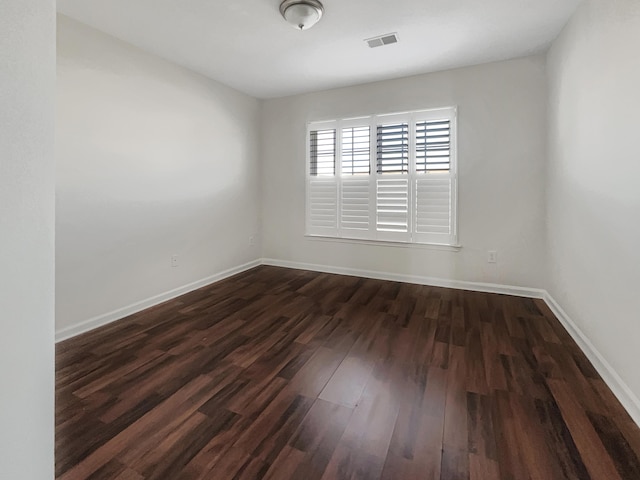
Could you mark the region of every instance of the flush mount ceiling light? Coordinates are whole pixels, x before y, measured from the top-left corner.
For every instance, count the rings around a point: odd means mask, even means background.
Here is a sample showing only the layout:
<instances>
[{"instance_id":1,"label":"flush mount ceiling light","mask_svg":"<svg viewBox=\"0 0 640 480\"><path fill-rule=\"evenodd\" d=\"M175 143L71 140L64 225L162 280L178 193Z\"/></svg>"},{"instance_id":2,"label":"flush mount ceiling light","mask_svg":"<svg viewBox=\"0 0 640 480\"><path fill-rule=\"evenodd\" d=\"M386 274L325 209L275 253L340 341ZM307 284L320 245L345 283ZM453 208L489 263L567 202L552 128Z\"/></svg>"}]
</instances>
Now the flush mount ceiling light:
<instances>
[{"instance_id":1,"label":"flush mount ceiling light","mask_svg":"<svg viewBox=\"0 0 640 480\"><path fill-rule=\"evenodd\" d=\"M317 0L284 0L280 6L280 12L287 22L299 30L305 30L310 28L320 20L324 12L324 8L321 2Z\"/></svg>"}]
</instances>

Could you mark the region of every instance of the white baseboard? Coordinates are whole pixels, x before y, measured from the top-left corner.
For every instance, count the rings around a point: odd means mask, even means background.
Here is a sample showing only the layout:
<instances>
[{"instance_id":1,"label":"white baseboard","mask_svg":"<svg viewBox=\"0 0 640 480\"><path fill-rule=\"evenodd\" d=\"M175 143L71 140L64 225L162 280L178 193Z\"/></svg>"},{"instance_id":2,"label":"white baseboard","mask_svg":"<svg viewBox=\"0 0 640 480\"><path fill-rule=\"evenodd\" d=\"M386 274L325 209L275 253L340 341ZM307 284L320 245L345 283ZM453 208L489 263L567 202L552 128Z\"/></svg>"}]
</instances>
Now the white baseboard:
<instances>
[{"instance_id":1,"label":"white baseboard","mask_svg":"<svg viewBox=\"0 0 640 480\"><path fill-rule=\"evenodd\" d=\"M266 265L282 267L353 276L431 286L500 294L533 298L544 298L545 291L541 289L486 283L445 279L434 277L401 274L350 268L294 262L266 258L262 260L262 264Z\"/></svg>"},{"instance_id":2,"label":"white baseboard","mask_svg":"<svg viewBox=\"0 0 640 480\"><path fill-rule=\"evenodd\" d=\"M118 309L89 319L80 323L56 331L55 338L56 343L73 337L121 319L125 317L197 289L201 288L260 265L261 260L256 260L245 264L234 267L205 278L171 290L140 301Z\"/></svg>"},{"instance_id":3,"label":"white baseboard","mask_svg":"<svg viewBox=\"0 0 640 480\"><path fill-rule=\"evenodd\" d=\"M608 386L637 425L640 426L640 400L632 391L607 361L600 353L585 334L578 326L567 314L549 293L545 292L544 300L557 318L578 345Z\"/></svg>"},{"instance_id":4,"label":"white baseboard","mask_svg":"<svg viewBox=\"0 0 640 480\"><path fill-rule=\"evenodd\" d=\"M189 292L211 284L260 265L267 265L291 268L385 280L441 287L535 298L544 298L545 290L495 284L452 280L430 277L399 274L331 266L285 261L273 259L260 259L232 268L211 276L104 314L96 316L84 321L57 331L55 337L56 343L65 340L118 320Z\"/></svg>"}]
</instances>

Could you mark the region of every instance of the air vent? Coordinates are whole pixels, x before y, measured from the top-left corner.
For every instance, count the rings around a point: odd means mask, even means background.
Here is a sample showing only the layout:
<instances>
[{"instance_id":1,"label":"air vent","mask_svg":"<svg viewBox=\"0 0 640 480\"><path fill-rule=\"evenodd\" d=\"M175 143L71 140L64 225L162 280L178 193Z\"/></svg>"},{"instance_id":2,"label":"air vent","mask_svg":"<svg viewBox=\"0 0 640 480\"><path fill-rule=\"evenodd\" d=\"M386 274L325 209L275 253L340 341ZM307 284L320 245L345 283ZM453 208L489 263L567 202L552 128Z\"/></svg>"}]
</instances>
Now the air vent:
<instances>
[{"instance_id":1,"label":"air vent","mask_svg":"<svg viewBox=\"0 0 640 480\"><path fill-rule=\"evenodd\" d=\"M370 48L374 48L386 45L393 44L398 42L398 38L397 33L391 33L364 40L368 43Z\"/></svg>"}]
</instances>

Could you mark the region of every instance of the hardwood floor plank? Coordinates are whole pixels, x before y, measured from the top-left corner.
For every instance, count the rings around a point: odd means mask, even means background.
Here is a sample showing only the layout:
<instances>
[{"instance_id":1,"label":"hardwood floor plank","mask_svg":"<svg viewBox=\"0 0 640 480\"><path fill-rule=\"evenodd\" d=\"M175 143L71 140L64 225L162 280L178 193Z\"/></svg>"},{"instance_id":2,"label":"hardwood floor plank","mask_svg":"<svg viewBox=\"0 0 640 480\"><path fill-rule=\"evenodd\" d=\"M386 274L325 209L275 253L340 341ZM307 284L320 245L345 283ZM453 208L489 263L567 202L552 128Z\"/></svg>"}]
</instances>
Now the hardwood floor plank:
<instances>
[{"instance_id":1,"label":"hardwood floor plank","mask_svg":"<svg viewBox=\"0 0 640 480\"><path fill-rule=\"evenodd\" d=\"M448 446L445 446L442 452L441 470L440 479L443 480L467 480L470 478L470 474L468 454L466 450Z\"/></svg>"},{"instance_id":2,"label":"hardwood floor plank","mask_svg":"<svg viewBox=\"0 0 640 480\"><path fill-rule=\"evenodd\" d=\"M444 418L443 442L440 479L465 480L469 478L468 449L468 416L467 393L466 385L467 381L465 350L462 346L453 346L451 350L451 358L447 375L446 396Z\"/></svg>"},{"instance_id":3,"label":"hardwood floor plank","mask_svg":"<svg viewBox=\"0 0 640 480\"><path fill-rule=\"evenodd\" d=\"M288 444L292 447L306 453L302 462L297 466L292 478L319 479L323 476L325 470L330 461L352 413L352 409L344 406L318 399Z\"/></svg>"},{"instance_id":4,"label":"hardwood floor plank","mask_svg":"<svg viewBox=\"0 0 640 480\"><path fill-rule=\"evenodd\" d=\"M375 480L380 478L384 464L384 460L377 456L368 454L360 450L350 448L340 444L336 449L322 476L322 480Z\"/></svg>"},{"instance_id":5,"label":"hardwood floor plank","mask_svg":"<svg viewBox=\"0 0 640 480\"><path fill-rule=\"evenodd\" d=\"M633 450L626 440L624 436L611 419L605 416L587 412L589 418L615 465L622 478L640 478L640 462L638 456Z\"/></svg>"},{"instance_id":6,"label":"hardwood floor plank","mask_svg":"<svg viewBox=\"0 0 640 480\"><path fill-rule=\"evenodd\" d=\"M119 477L125 472L126 467L116 460L114 459L104 465L90 476L89 476L87 480L109 480L114 478ZM143 478L142 475L138 477Z\"/></svg>"},{"instance_id":7,"label":"hardwood floor plank","mask_svg":"<svg viewBox=\"0 0 640 480\"><path fill-rule=\"evenodd\" d=\"M265 475L264 480L277 480L286 478L289 479L295 478L294 474L298 468L306 458L306 454L288 445L285 445Z\"/></svg>"},{"instance_id":8,"label":"hardwood floor plank","mask_svg":"<svg viewBox=\"0 0 640 480\"><path fill-rule=\"evenodd\" d=\"M476 455L479 459L498 460L497 453L496 440L492 415L492 400L490 396L486 395L481 395L471 392L467 392L467 417L468 439L468 450L470 454ZM478 465L486 463L479 460Z\"/></svg>"},{"instance_id":9,"label":"hardwood floor plank","mask_svg":"<svg viewBox=\"0 0 640 480\"><path fill-rule=\"evenodd\" d=\"M564 381L554 379L549 381L549 385L555 399L586 467L593 480L600 479L617 480L622 478L618 473L613 460L608 454L602 442L578 400Z\"/></svg>"},{"instance_id":10,"label":"hardwood floor plank","mask_svg":"<svg viewBox=\"0 0 640 480\"><path fill-rule=\"evenodd\" d=\"M387 453L400 407L400 401L391 389L388 381L371 376L360 401L355 408L343 435L341 443L353 450L375 456L384 461Z\"/></svg>"},{"instance_id":11,"label":"hardwood floor plank","mask_svg":"<svg viewBox=\"0 0 640 480\"><path fill-rule=\"evenodd\" d=\"M550 449L551 445L547 443L546 433L537 416L534 402L531 397L523 397L512 394L511 403L515 424L519 432L526 432L526 437L520 434L517 439L522 460L529 477L533 480L542 480L561 477L562 472L557 457Z\"/></svg>"},{"instance_id":12,"label":"hardwood floor plank","mask_svg":"<svg viewBox=\"0 0 640 480\"><path fill-rule=\"evenodd\" d=\"M360 359L356 357L347 356L337 368L323 389L318 398L329 402L341 404L352 408L357 405L374 366L372 363Z\"/></svg>"},{"instance_id":13,"label":"hardwood floor plank","mask_svg":"<svg viewBox=\"0 0 640 480\"><path fill-rule=\"evenodd\" d=\"M554 455L557 460L562 473L561 478L576 480L591 478L584 464L569 430L563 419L559 408L554 400L547 401L535 400L536 408L538 413L537 419L546 433L545 437L547 445Z\"/></svg>"},{"instance_id":14,"label":"hardwood floor plank","mask_svg":"<svg viewBox=\"0 0 640 480\"><path fill-rule=\"evenodd\" d=\"M492 409L492 417L494 424L494 431L496 442L498 461L502 480L517 480L523 478L529 478L518 443L519 436L526 433L518 430L511 403L511 399L512 393L499 391L493 396Z\"/></svg>"},{"instance_id":15,"label":"hardwood floor plank","mask_svg":"<svg viewBox=\"0 0 640 480\"><path fill-rule=\"evenodd\" d=\"M317 397L325 387L345 357L345 353L340 353L325 347L320 347L308 361L293 377L290 381L288 388L298 394L311 398Z\"/></svg>"},{"instance_id":16,"label":"hardwood floor plank","mask_svg":"<svg viewBox=\"0 0 640 480\"><path fill-rule=\"evenodd\" d=\"M499 464L496 460L492 460L482 456L483 455L469 454L469 476L470 480L500 480Z\"/></svg>"},{"instance_id":17,"label":"hardwood floor plank","mask_svg":"<svg viewBox=\"0 0 640 480\"><path fill-rule=\"evenodd\" d=\"M466 377L466 361L464 348L456 346L451 349L451 359L447 374L446 399L444 417L444 431L443 444L451 447L455 449L466 450L468 446L468 434L467 415L468 411L467 402Z\"/></svg>"},{"instance_id":18,"label":"hardwood floor plank","mask_svg":"<svg viewBox=\"0 0 640 480\"><path fill-rule=\"evenodd\" d=\"M507 390L507 384L495 334L492 323L486 322L481 325L480 329L481 341L485 371L485 377L489 391L500 390Z\"/></svg>"},{"instance_id":19,"label":"hardwood floor plank","mask_svg":"<svg viewBox=\"0 0 640 480\"><path fill-rule=\"evenodd\" d=\"M382 475L384 479L401 478L420 478L439 479L441 471L445 412L447 389L447 372L437 367L431 367L428 372L426 384L423 391L414 383L413 395L402 394L399 398L401 402Z\"/></svg>"},{"instance_id":20,"label":"hardwood floor plank","mask_svg":"<svg viewBox=\"0 0 640 480\"><path fill-rule=\"evenodd\" d=\"M248 427L251 422L251 418L245 418L227 411L223 410L216 413L216 417L211 417L213 424L212 429L216 434L185 466L176 478L183 480L190 480L196 478L210 478L216 470L216 465L227 453L241 433Z\"/></svg>"},{"instance_id":21,"label":"hardwood floor plank","mask_svg":"<svg viewBox=\"0 0 640 480\"><path fill-rule=\"evenodd\" d=\"M121 472L117 477L110 477L114 480L145 480L143 476L134 471L130 469L127 468Z\"/></svg>"},{"instance_id":22,"label":"hardwood floor plank","mask_svg":"<svg viewBox=\"0 0 640 480\"><path fill-rule=\"evenodd\" d=\"M283 389L264 410L249 417L251 421L237 437L234 445L248 453L259 456L271 462L277 457L281 448L286 445L290 437L299 425L312 405L314 400L300 395L288 389Z\"/></svg>"}]
</instances>

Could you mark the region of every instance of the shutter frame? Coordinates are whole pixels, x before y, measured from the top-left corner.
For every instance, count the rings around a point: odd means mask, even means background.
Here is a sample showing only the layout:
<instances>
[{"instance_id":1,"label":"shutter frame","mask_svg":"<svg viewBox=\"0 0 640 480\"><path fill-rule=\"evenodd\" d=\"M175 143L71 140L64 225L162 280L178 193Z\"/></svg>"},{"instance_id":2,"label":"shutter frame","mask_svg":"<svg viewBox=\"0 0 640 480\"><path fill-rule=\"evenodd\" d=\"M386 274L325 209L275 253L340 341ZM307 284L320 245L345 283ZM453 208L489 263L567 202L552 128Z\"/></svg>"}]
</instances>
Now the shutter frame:
<instances>
[{"instance_id":1,"label":"shutter frame","mask_svg":"<svg viewBox=\"0 0 640 480\"><path fill-rule=\"evenodd\" d=\"M458 245L457 223L457 107L452 107L414 112L414 135L418 136L418 126L422 123L432 124L444 121L448 122L448 154L448 170L427 169L418 169L418 148L420 143L417 137L413 150L416 168L412 181L413 199L414 204L412 214L414 225L412 241L416 243L451 245ZM446 182L449 189L446 215L441 203L444 199L441 190ZM443 231L441 223L447 223L447 232ZM437 221L441 219L446 218L446 222ZM428 224L433 224L431 229Z\"/></svg>"},{"instance_id":2,"label":"shutter frame","mask_svg":"<svg viewBox=\"0 0 640 480\"><path fill-rule=\"evenodd\" d=\"M341 141L339 151L340 167L340 191L339 236L343 238L366 239L373 239L372 232L373 218L371 208L371 164L372 152L371 148L372 134L372 128L370 117L347 120L340 122ZM366 165L363 161L366 155ZM347 142L351 138L351 145ZM356 161L356 156L361 157Z\"/></svg>"},{"instance_id":3,"label":"shutter frame","mask_svg":"<svg viewBox=\"0 0 640 480\"><path fill-rule=\"evenodd\" d=\"M307 131L306 156L306 190L305 225L306 234L311 235L335 237L338 233L338 183L336 175L337 166L337 151L338 133L336 120L326 122L315 122L308 124ZM334 130L333 141L333 175L320 175L313 171L314 153L312 142L313 132L323 131Z\"/></svg>"}]
</instances>

